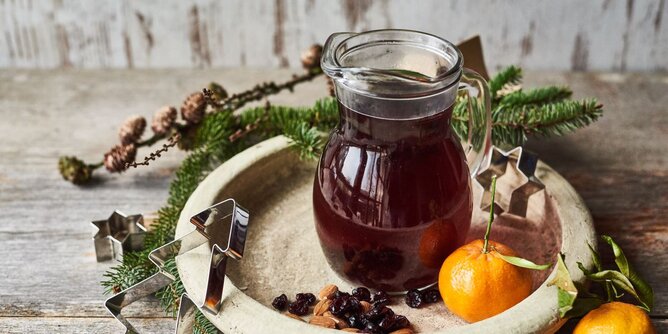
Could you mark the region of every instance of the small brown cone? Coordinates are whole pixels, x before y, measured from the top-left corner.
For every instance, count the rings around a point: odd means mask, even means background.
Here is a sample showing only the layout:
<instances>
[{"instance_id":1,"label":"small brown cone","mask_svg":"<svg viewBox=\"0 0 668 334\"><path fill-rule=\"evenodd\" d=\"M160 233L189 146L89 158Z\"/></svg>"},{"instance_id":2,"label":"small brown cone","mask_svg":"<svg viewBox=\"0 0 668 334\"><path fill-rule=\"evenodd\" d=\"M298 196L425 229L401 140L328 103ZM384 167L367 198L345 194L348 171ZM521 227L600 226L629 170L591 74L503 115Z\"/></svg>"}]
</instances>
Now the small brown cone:
<instances>
[{"instance_id":1,"label":"small brown cone","mask_svg":"<svg viewBox=\"0 0 668 334\"><path fill-rule=\"evenodd\" d=\"M140 139L146 127L147 122L143 117L139 116L132 116L126 120L120 128L119 131L119 138L122 145L127 145L135 143Z\"/></svg>"},{"instance_id":2,"label":"small brown cone","mask_svg":"<svg viewBox=\"0 0 668 334\"><path fill-rule=\"evenodd\" d=\"M79 159L73 156L64 156L60 158L58 164L58 168L62 177L66 180L78 185L83 184L90 180L92 173L92 168Z\"/></svg>"},{"instance_id":3,"label":"small brown cone","mask_svg":"<svg viewBox=\"0 0 668 334\"><path fill-rule=\"evenodd\" d=\"M204 94L200 92L195 92L188 96L184 102L181 108L181 115L184 120L189 123L194 124L200 123L204 116L205 111L206 107L206 102Z\"/></svg>"},{"instance_id":4,"label":"small brown cone","mask_svg":"<svg viewBox=\"0 0 668 334\"><path fill-rule=\"evenodd\" d=\"M302 52L301 56L301 60L303 68L310 71L311 70L320 68L320 62L322 55L323 48L320 44L315 44Z\"/></svg>"},{"instance_id":5,"label":"small brown cone","mask_svg":"<svg viewBox=\"0 0 668 334\"><path fill-rule=\"evenodd\" d=\"M112 173L118 173L124 171L126 168L126 164L134 161L136 154L136 148L134 144L124 146L118 145L112 148L109 152L105 153L104 158L104 165L107 170Z\"/></svg>"},{"instance_id":6,"label":"small brown cone","mask_svg":"<svg viewBox=\"0 0 668 334\"><path fill-rule=\"evenodd\" d=\"M164 106L156 111L152 121L151 128L154 133L158 135L163 135L168 133L170 129L174 126L177 116L177 111L175 107L169 106Z\"/></svg>"}]
</instances>

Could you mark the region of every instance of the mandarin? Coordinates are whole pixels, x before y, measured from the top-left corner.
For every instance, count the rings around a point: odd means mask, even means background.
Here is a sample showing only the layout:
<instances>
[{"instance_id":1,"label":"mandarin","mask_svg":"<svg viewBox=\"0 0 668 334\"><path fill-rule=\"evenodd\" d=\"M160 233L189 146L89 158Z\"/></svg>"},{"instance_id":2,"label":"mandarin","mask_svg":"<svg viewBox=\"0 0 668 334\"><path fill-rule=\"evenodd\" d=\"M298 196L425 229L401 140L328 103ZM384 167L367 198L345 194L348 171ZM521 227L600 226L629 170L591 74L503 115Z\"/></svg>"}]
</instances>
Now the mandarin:
<instances>
[{"instance_id":1,"label":"mandarin","mask_svg":"<svg viewBox=\"0 0 668 334\"><path fill-rule=\"evenodd\" d=\"M510 308L529 296L532 290L532 277L529 270L510 264L499 257L499 253L509 256L518 256L511 248L498 242L489 241L488 252L483 252L484 240L475 240L457 249L443 262L439 275L439 290L445 304L450 311L468 322L480 321L498 314Z\"/></svg>"},{"instance_id":2,"label":"mandarin","mask_svg":"<svg viewBox=\"0 0 668 334\"><path fill-rule=\"evenodd\" d=\"M593 310L580 320L572 334L655 334L656 332L646 312L634 305L621 302L610 302L604 304Z\"/></svg>"}]
</instances>

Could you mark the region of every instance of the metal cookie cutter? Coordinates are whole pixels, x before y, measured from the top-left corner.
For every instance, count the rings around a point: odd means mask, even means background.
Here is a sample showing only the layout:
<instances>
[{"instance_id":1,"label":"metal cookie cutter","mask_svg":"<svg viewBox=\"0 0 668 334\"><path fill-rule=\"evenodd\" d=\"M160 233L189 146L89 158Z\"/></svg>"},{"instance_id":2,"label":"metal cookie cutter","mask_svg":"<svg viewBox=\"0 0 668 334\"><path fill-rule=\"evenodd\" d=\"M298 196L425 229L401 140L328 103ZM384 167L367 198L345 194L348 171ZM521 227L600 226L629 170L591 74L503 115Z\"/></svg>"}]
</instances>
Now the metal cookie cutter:
<instances>
[{"instance_id":1,"label":"metal cookie cutter","mask_svg":"<svg viewBox=\"0 0 668 334\"><path fill-rule=\"evenodd\" d=\"M494 146L488 163L488 167L477 176L476 180L482 185L485 190L481 202L481 209L488 211L493 204L494 206L494 211L500 214L504 212L518 216L525 217L527 210L529 197L545 188L544 184L535 176L535 172L538 161L538 156L521 147L517 147L507 152L503 151ZM512 165L520 176L522 183L512 191L509 203L507 207L502 207L497 203L491 203L491 187L493 175L502 176L507 172L508 165Z\"/></svg>"},{"instance_id":2,"label":"metal cookie cutter","mask_svg":"<svg viewBox=\"0 0 668 334\"><path fill-rule=\"evenodd\" d=\"M221 305L227 258L230 257L237 260L242 258L246 239L249 216L248 211L241 207L231 198L212 206L190 218L190 222L195 225L196 229L180 238L164 245L154 250L149 254L149 259L160 269L157 273L109 298L105 303L106 307L114 317L126 327L126 333L138 333L134 326L122 315L121 310L136 301L152 294L172 283L176 278L164 269L167 261L175 261L176 257L205 244L212 244L205 299L197 304L186 294L182 295L177 318L176 334L187 334L192 328L196 305L214 315L218 313Z\"/></svg>"},{"instance_id":3,"label":"metal cookie cutter","mask_svg":"<svg viewBox=\"0 0 668 334\"><path fill-rule=\"evenodd\" d=\"M146 230L144 226L142 215L126 215L116 209L108 219L90 222L98 230L93 237L97 261L100 262L115 259L119 261L122 259L123 251L128 251L139 250L143 248Z\"/></svg>"}]
</instances>

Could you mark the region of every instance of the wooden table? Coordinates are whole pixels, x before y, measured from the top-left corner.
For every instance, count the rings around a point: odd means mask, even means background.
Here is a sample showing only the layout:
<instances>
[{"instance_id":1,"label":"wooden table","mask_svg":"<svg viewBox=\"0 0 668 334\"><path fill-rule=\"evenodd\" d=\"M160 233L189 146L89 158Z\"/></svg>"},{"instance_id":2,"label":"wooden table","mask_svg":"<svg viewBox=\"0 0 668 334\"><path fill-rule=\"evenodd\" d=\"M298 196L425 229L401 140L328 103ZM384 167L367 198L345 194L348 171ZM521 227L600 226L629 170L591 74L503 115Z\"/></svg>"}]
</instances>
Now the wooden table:
<instances>
[{"instance_id":1,"label":"wooden table","mask_svg":"<svg viewBox=\"0 0 668 334\"><path fill-rule=\"evenodd\" d=\"M103 289L98 285L105 271L114 262L96 263L89 221L107 218L115 208L129 214L154 212L166 200L168 184L184 153L172 151L149 167L132 170L122 175L111 175L101 171L93 184L78 188L62 180L56 168L59 155L77 155L91 162L101 159L101 154L117 141L117 128L128 115L139 114L150 118L155 109L164 104L180 105L182 97L214 80L221 82L232 92L248 88L260 81L286 79L290 72L285 70L229 70L82 71L36 71L0 70L0 260L0 333L121 333L122 329L103 307ZM656 307L651 316L660 333L668 329L668 146L668 75L541 73L527 73L526 86L554 83L571 85L577 97L596 96L605 106L605 116L593 126L561 138L547 140L533 139L527 146L568 179L582 196L592 212L598 232L613 236L625 250L628 257L655 290ZM133 305L127 312L150 333L170 333L174 322L163 314L157 302L153 300ZM320 78L314 82L299 86L294 94L286 93L271 99L276 104L310 104L325 93L324 79ZM149 151L142 148L139 157Z\"/></svg>"}]
</instances>

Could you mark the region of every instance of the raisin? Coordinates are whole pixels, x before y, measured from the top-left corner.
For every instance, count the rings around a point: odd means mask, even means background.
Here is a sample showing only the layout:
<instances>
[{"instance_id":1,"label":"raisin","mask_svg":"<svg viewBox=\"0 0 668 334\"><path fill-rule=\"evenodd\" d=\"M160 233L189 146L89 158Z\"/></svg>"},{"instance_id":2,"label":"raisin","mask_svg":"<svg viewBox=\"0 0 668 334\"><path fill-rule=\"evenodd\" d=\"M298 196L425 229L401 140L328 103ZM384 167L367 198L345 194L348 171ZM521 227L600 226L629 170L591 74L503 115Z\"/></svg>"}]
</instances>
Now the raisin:
<instances>
[{"instance_id":1,"label":"raisin","mask_svg":"<svg viewBox=\"0 0 668 334\"><path fill-rule=\"evenodd\" d=\"M286 295L285 294L281 294L281 295L273 299L272 306L276 309L280 311L281 311L285 310L288 304L288 300Z\"/></svg>"},{"instance_id":2,"label":"raisin","mask_svg":"<svg viewBox=\"0 0 668 334\"><path fill-rule=\"evenodd\" d=\"M372 299L371 299L375 306L377 304L386 305L390 303L390 298L388 294L386 292L382 291L378 291L373 294L373 295Z\"/></svg>"},{"instance_id":3,"label":"raisin","mask_svg":"<svg viewBox=\"0 0 668 334\"><path fill-rule=\"evenodd\" d=\"M289 304L288 311L288 312L293 314L302 316L307 314L309 310L309 305L304 301L296 301L294 302Z\"/></svg>"},{"instance_id":4,"label":"raisin","mask_svg":"<svg viewBox=\"0 0 668 334\"><path fill-rule=\"evenodd\" d=\"M348 322L351 327L359 329L363 329L366 325L368 321L363 315L359 314L353 314L348 317Z\"/></svg>"},{"instance_id":5,"label":"raisin","mask_svg":"<svg viewBox=\"0 0 668 334\"><path fill-rule=\"evenodd\" d=\"M371 295L369 289L368 289L364 287L359 287L352 290L352 296L357 298L360 301L365 301L369 302L371 299Z\"/></svg>"},{"instance_id":6,"label":"raisin","mask_svg":"<svg viewBox=\"0 0 668 334\"><path fill-rule=\"evenodd\" d=\"M307 303L307 305L312 305L316 302L316 298L314 294L310 293L297 293L296 296L296 300L299 301L303 301Z\"/></svg>"},{"instance_id":7,"label":"raisin","mask_svg":"<svg viewBox=\"0 0 668 334\"><path fill-rule=\"evenodd\" d=\"M428 290L423 291L423 298L426 303L434 303L440 300L441 298L440 294L438 290L433 288Z\"/></svg>"},{"instance_id":8,"label":"raisin","mask_svg":"<svg viewBox=\"0 0 668 334\"><path fill-rule=\"evenodd\" d=\"M405 297L405 301L408 306L412 308L417 308L421 307L424 303L422 292L416 289L413 289L408 292Z\"/></svg>"}]
</instances>

